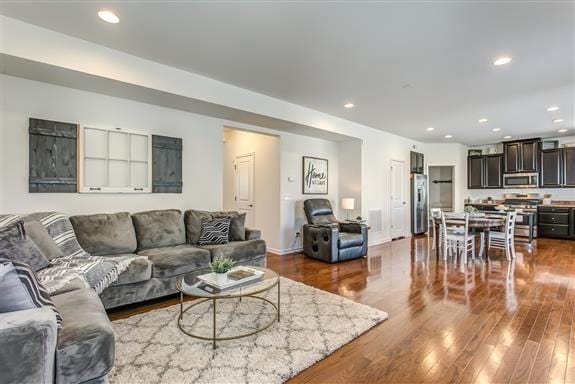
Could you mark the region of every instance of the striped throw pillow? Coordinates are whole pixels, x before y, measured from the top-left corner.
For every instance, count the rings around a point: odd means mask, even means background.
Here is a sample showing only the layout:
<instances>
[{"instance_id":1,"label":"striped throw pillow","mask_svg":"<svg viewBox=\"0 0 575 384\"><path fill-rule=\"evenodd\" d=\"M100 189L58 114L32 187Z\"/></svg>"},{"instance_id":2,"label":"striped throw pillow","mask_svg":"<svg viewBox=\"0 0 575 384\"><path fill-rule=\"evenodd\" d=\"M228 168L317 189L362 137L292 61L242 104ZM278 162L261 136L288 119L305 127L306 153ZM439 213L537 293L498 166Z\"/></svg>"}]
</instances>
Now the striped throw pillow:
<instances>
[{"instance_id":1,"label":"striped throw pillow","mask_svg":"<svg viewBox=\"0 0 575 384\"><path fill-rule=\"evenodd\" d=\"M56 317L58 330L62 329L62 323L63 319L59 311L58 311L46 289L39 282L34 272L27 264L12 260L4 259L0 259L0 262L4 264L11 263L15 270L22 285L25 289L29 297L32 308L48 307L55 313Z\"/></svg>"},{"instance_id":2,"label":"striped throw pillow","mask_svg":"<svg viewBox=\"0 0 575 384\"><path fill-rule=\"evenodd\" d=\"M223 217L210 220L204 219L202 222L200 237L198 244L201 245L209 245L228 244L229 240L229 233L231 220L230 217Z\"/></svg>"}]
</instances>

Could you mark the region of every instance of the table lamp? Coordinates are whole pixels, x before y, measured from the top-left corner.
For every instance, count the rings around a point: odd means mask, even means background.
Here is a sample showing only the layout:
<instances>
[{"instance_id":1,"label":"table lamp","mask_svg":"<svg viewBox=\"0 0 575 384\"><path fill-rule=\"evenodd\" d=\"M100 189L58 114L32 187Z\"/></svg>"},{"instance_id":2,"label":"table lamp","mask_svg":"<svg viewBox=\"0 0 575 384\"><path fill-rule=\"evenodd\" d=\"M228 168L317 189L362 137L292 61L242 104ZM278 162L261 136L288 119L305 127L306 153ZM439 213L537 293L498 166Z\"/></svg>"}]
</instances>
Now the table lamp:
<instances>
[{"instance_id":1,"label":"table lamp","mask_svg":"<svg viewBox=\"0 0 575 384\"><path fill-rule=\"evenodd\" d=\"M354 209L354 202L355 202L354 198L342 198L342 202L341 203L342 209L346 210L346 220L349 220L349 211L355 210Z\"/></svg>"}]
</instances>

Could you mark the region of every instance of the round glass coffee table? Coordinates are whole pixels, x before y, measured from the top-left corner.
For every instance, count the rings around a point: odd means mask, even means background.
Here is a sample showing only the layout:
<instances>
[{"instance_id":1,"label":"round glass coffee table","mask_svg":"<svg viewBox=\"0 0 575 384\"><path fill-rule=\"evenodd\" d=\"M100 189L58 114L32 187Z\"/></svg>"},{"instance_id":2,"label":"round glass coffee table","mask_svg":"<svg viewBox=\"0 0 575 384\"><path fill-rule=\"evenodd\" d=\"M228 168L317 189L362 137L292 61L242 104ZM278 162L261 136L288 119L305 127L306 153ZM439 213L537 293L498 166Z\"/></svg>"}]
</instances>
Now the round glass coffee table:
<instances>
[{"instance_id":1,"label":"round glass coffee table","mask_svg":"<svg viewBox=\"0 0 575 384\"><path fill-rule=\"evenodd\" d=\"M195 276L189 275L185 275L179 278L176 283L176 287L180 293L180 313L178 319L178 326L182 332L189 336L199 339L212 341L213 347L215 350L217 341L230 340L251 336L268 328L275 323L280 321L280 279L278 274L271 269L255 267L250 267L264 272L261 278L256 281L249 282L243 285L220 291L209 292L202 288L206 284ZM237 335L222 337L216 336L217 301L225 299L253 299L261 301L263 305L271 305L275 311L271 321L253 331ZM211 302L213 310L213 328L210 337L196 334L187 329L182 322L185 313L189 311L193 308L207 302ZM257 295L268 291L277 286L277 304L268 299ZM188 307L184 308L184 296L192 297L199 300L194 300Z\"/></svg>"}]
</instances>

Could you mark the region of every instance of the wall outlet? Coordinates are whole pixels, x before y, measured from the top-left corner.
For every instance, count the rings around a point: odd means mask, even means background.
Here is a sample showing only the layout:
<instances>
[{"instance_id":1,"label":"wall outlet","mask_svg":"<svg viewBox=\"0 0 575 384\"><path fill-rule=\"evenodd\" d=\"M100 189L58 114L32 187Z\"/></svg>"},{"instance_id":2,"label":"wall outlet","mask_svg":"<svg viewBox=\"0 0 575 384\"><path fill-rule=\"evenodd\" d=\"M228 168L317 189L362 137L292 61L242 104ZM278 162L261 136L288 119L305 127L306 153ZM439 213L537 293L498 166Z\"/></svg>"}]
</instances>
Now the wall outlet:
<instances>
[{"instance_id":1,"label":"wall outlet","mask_svg":"<svg viewBox=\"0 0 575 384\"><path fill-rule=\"evenodd\" d=\"M297 239L300 235L300 232L296 232L295 235Z\"/></svg>"}]
</instances>

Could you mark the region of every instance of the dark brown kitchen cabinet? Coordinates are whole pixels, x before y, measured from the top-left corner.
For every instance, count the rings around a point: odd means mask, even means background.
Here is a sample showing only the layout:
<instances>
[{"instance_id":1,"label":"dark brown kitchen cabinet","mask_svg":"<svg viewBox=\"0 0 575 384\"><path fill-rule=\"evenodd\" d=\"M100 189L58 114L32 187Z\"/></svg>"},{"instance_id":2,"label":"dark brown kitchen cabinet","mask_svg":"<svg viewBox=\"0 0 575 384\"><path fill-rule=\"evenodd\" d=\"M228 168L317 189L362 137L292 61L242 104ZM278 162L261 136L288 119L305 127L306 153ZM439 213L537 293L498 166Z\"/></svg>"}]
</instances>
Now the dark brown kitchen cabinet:
<instances>
[{"instance_id":1,"label":"dark brown kitchen cabinet","mask_svg":"<svg viewBox=\"0 0 575 384\"><path fill-rule=\"evenodd\" d=\"M410 153L410 163L411 173L415 173L422 174L424 173L424 154L412 151Z\"/></svg>"},{"instance_id":2,"label":"dark brown kitchen cabinet","mask_svg":"<svg viewBox=\"0 0 575 384\"><path fill-rule=\"evenodd\" d=\"M563 187L575 187L575 147L567 147L563 149L563 170L564 180Z\"/></svg>"},{"instance_id":3,"label":"dark brown kitchen cabinet","mask_svg":"<svg viewBox=\"0 0 575 384\"><path fill-rule=\"evenodd\" d=\"M495 154L493 155L488 155L484 156L485 160L484 168L485 172L484 183L485 188L502 188L502 154Z\"/></svg>"},{"instance_id":4,"label":"dark brown kitchen cabinet","mask_svg":"<svg viewBox=\"0 0 575 384\"><path fill-rule=\"evenodd\" d=\"M504 172L509 173L520 172L520 143L504 143Z\"/></svg>"},{"instance_id":5,"label":"dark brown kitchen cabinet","mask_svg":"<svg viewBox=\"0 0 575 384\"><path fill-rule=\"evenodd\" d=\"M541 150L541 164L540 187L561 187L563 180L562 168L563 160L563 150L559 149Z\"/></svg>"},{"instance_id":6,"label":"dark brown kitchen cabinet","mask_svg":"<svg viewBox=\"0 0 575 384\"><path fill-rule=\"evenodd\" d=\"M538 237L574 238L575 233L575 222L574 220L575 208L559 207L550 207L538 206Z\"/></svg>"},{"instance_id":7,"label":"dark brown kitchen cabinet","mask_svg":"<svg viewBox=\"0 0 575 384\"><path fill-rule=\"evenodd\" d=\"M498 188L502 188L502 154L493 154L495 155L472 156L468 157L468 188L471 189Z\"/></svg>"},{"instance_id":8,"label":"dark brown kitchen cabinet","mask_svg":"<svg viewBox=\"0 0 575 384\"><path fill-rule=\"evenodd\" d=\"M536 172L538 171L538 159L539 139L528 139L530 140L525 140L513 142L504 142L504 173Z\"/></svg>"},{"instance_id":9,"label":"dark brown kitchen cabinet","mask_svg":"<svg viewBox=\"0 0 575 384\"><path fill-rule=\"evenodd\" d=\"M565 148L561 148L545 150L541 150L541 164L540 187L575 187L575 147L567 147Z\"/></svg>"},{"instance_id":10,"label":"dark brown kitchen cabinet","mask_svg":"<svg viewBox=\"0 0 575 384\"><path fill-rule=\"evenodd\" d=\"M521 142L521 156L522 172L538 172L538 154L539 140L533 140Z\"/></svg>"},{"instance_id":11,"label":"dark brown kitchen cabinet","mask_svg":"<svg viewBox=\"0 0 575 384\"><path fill-rule=\"evenodd\" d=\"M484 189L484 173L485 175L484 166L484 160L483 156L469 156L468 159L468 189Z\"/></svg>"}]
</instances>

